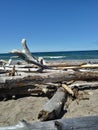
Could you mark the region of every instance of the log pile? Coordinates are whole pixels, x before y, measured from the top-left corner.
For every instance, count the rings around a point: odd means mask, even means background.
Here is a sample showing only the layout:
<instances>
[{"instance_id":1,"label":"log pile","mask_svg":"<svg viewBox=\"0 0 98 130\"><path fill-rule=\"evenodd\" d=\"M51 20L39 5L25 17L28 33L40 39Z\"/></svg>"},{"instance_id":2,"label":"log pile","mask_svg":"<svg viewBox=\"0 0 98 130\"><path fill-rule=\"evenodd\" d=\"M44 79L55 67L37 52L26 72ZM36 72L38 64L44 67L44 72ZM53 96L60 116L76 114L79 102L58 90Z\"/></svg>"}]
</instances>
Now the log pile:
<instances>
[{"instance_id":1,"label":"log pile","mask_svg":"<svg viewBox=\"0 0 98 130\"><path fill-rule=\"evenodd\" d=\"M0 99L3 100L7 100L11 98L16 99L20 96L25 96L29 95L46 96L51 99L46 103L41 110L38 115L38 119L41 121L45 121L52 120L60 118L62 112L64 108L64 104L67 102L67 98L70 96L73 100L81 98L80 97L79 92L80 90L89 89L98 89L98 64L89 64L91 63L85 64L69 65L65 63L61 64L56 64L56 63L52 65L48 63L46 64L43 59L37 58L33 56L32 55L28 47L27 46L26 41L24 38L22 41L23 50L12 50L10 53L14 54L20 57L20 58L25 61L21 64L12 64L11 60L7 63L1 65L0 68ZM91 128L98 129L98 125L95 123L96 124L91 123L91 125L88 123L95 119L97 123L98 119L98 116L95 117L90 117L75 119L74 120L76 121L74 122L73 119L65 120L67 119L47 122L45 123L39 122L32 125L24 121L19 124L17 125L19 126L13 126L13 128L9 127L5 128L5 130L9 129L16 130L20 129L23 130L28 129L26 130L33 129L43 129L48 130L48 125L54 130L60 129L61 130L65 129L78 128L78 124L79 125L79 129L91 127ZM84 124L83 125L82 127L81 125L81 120ZM88 122L84 122L88 118ZM4 128L0 128L0 130L4 130ZM77 83L76 81L83 81ZM40 125L42 125L42 128L40 128ZM22 126L24 128L19 128ZM75 123L75 122L78 121L78 123ZM66 124L67 121L68 124Z\"/></svg>"}]
</instances>

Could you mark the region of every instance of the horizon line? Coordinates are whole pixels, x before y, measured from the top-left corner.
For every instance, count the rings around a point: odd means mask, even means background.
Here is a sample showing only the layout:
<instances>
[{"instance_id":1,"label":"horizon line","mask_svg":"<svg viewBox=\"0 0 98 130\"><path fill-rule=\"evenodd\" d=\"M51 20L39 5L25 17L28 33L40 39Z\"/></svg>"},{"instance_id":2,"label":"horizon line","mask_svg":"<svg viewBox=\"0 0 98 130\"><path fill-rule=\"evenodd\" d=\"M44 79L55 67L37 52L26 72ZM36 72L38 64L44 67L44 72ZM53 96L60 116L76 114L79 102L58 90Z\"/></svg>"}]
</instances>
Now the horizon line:
<instances>
[{"instance_id":1,"label":"horizon line","mask_svg":"<svg viewBox=\"0 0 98 130\"><path fill-rule=\"evenodd\" d=\"M55 51L33 51L35 52L29 51L32 53L42 53L55 52L70 52L83 51L98 51L97 49L95 50L91 49L93 50L67 50L63 51L65 50ZM0 54L8 54L6 53L12 54L8 52L1 52Z\"/></svg>"}]
</instances>

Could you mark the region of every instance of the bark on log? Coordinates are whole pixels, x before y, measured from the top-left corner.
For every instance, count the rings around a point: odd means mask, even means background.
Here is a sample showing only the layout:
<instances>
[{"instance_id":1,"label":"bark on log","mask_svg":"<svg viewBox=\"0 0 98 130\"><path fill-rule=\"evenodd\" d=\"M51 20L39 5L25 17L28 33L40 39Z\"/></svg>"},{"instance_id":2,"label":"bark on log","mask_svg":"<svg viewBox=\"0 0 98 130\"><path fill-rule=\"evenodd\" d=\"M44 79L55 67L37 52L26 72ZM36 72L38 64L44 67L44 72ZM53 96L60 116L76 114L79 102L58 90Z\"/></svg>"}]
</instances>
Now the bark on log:
<instances>
[{"instance_id":1,"label":"bark on log","mask_svg":"<svg viewBox=\"0 0 98 130\"><path fill-rule=\"evenodd\" d=\"M27 48L26 40L24 39L22 39L22 43L23 49L22 51L18 50L13 50L9 52L12 54L18 55L21 59L22 59L29 63L35 64L36 65L44 69L48 69L49 67L38 62L37 58L36 58L33 56L32 55L30 52L28 46Z\"/></svg>"},{"instance_id":2,"label":"bark on log","mask_svg":"<svg viewBox=\"0 0 98 130\"><path fill-rule=\"evenodd\" d=\"M50 102L48 102L44 105L42 109L39 113L38 115L38 119L40 119L42 121L54 119L56 119L60 116L61 112L63 109L64 104L67 99L67 94L65 90L65 89L60 87L54 95L49 101Z\"/></svg>"},{"instance_id":3,"label":"bark on log","mask_svg":"<svg viewBox=\"0 0 98 130\"><path fill-rule=\"evenodd\" d=\"M36 84L38 85L33 85L20 87L14 88L10 89L12 88L8 89L10 88L4 89L5 88L1 89L0 90L0 100L4 100L6 97L6 101L8 99L10 99L14 97L16 98L24 96L31 96L29 95L35 96L33 95L40 96L46 96L50 98L52 95L53 97L54 91L55 93L57 89L55 86L53 89L53 86L49 88L48 89L48 85L44 85Z\"/></svg>"},{"instance_id":4,"label":"bark on log","mask_svg":"<svg viewBox=\"0 0 98 130\"><path fill-rule=\"evenodd\" d=\"M0 127L0 130L98 130L98 115L94 116L88 116L75 118L63 119L56 120L50 121L40 122L36 122L32 123L32 124L25 121L22 121L17 124L18 125L12 126Z\"/></svg>"},{"instance_id":5,"label":"bark on log","mask_svg":"<svg viewBox=\"0 0 98 130\"><path fill-rule=\"evenodd\" d=\"M39 84L52 83L50 82L54 83L66 81L77 80L92 81L97 81L98 79L98 73L94 72L60 72L56 73L54 72L52 73L45 73L27 74L19 76L5 76L0 77L0 88L11 88L25 86L35 84Z\"/></svg>"}]
</instances>

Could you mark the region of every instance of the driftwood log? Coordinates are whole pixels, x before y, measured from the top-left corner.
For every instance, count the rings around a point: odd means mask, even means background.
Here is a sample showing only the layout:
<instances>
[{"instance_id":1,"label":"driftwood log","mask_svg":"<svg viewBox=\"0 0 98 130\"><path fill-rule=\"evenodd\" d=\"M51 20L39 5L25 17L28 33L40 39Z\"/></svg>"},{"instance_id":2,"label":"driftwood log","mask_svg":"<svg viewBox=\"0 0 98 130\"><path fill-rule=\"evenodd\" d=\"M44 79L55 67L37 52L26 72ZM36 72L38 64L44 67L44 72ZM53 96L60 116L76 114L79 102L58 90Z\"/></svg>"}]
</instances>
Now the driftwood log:
<instances>
[{"instance_id":1,"label":"driftwood log","mask_svg":"<svg viewBox=\"0 0 98 130\"><path fill-rule=\"evenodd\" d=\"M74 88L78 88L78 90L89 89L98 89L98 82L97 81L93 82L85 82L81 81L83 82L74 83L70 85L69 84L69 88L73 89Z\"/></svg>"},{"instance_id":2,"label":"driftwood log","mask_svg":"<svg viewBox=\"0 0 98 130\"><path fill-rule=\"evenodd\" d=\"M61 112L62 110L63 112L63 107L65 102L67 99L67 94L64 88L60 87L51 99L44 105L42 109L39 113L38 115L38 119L40 119L42 121L54 119L56 119L60 116Z\"/></svg>"},{"instance_id":3,"label":"driftwood log","mask_svg":"<svg viewBox=\"0 0 98 130\"><path fill-rule=\"evenodd\" d=\"M72 89L70 89L72 88L65 84L62 84L62 86L70 95L74 96L74 93Z\"/></svg>"},{"instance_id":4,"label":"driftwood log","mask_svg":"<svg viewBox=\"0 0 98 130\"><path fill-rule=\"evenodd\" d=\"M48 73L40 73L36 74L34 73L17 76L4 76L0 77L0 88L11 88L25 86L35 84L39 84L52 83L56 83L68 81L75 80L90 81L97 81L98 79L98 73L96 72L64 72L63 71L59 72L55 73L56 72Z\"/></svg>"},{"instance_id":5,"label":"driftwood log","mask_svg":"<svg viewBox=\"0 0 98 130\"><path fill-rule=\"evenodd\" d=\"M29 85L20 87L10 88L4 88L0 89L0 100L5 100L13 98L13 99L17 99L18 97L29 96L48 96L46 97L51 98L53 95L55 91L56 93L57 87L60 85L56 85L56 86L53 84L47 85L49 84L46 85L36 84L34 85Z\"/></svg>"},{"instance_id":6,"label":"driftwood log","mask_svg":"<svg viewBox=\"0 0 98 130\"><path fill-rule=\"evenodd\" d=\"M73 88L77 87L79 91L81 89L86 89L90 88L94 89L98 88L98 73L96 72L76 72L78 71L70 72L66 72L62 71L55 73L56 71L53 72L47 73L29 73L21 75L15 76L5 76L5 75L0 77L0 94L1 100L5 98L9 98L8 99L12 97L24 96L29 95L42 95L49 96L51 97L57 89L58 88L61 86L60 84L62 83L62 87L64 87L68 93L69 93L73 96L74 94L72 90ZM83 83L71 83L72 81L76 81L74 80L82 80ZM83 80L85 81L89 81L87 82L83 82ZM36 87L36 84L40 84L38 85ZM50 85L50 89L49 87ZM69 85L66 85L67 84ZM54 89L51 89L52 88Z\"/></svg>"},{"instance_id":7,"label":"driftwood log","mask_svg":"<svg viewBox=\"0 0 98 130\"><path fill-rule=\"evenodd\" d=\"M57 64L57 67L59 69L66 69L64 70L69 69L77 69L75 70L86 68L84 69L89 69L87 68L91 69L95 69L96 68L97 69L98 68L98 64L92 64L86 63L88 64L80 65L82 64L78 65L72 65L70 64L69 66L65 64L61 65L63 64L60 65L59 63L59 67ZM56 67L56 65L54 66L53 64L54 67ZM49 65L51 66L53 66L51 65Z\"/></svg>"},{"instance_id":8,"label":"driftwood log","mask_svg":"<svg viewBox=\"0 0 98 130\"><path fill-rule=\"evenodd\" d=\"M25 60L26 62L28 62L28 63L32 63L32 64L36 65L44 69L50 68L49 67L43 64L42 64L44 62L40 61L39 63L38 59L33 56L32 55L28 47L27 47L26 40L25 39L22 39L22 46L23 46L23 50L21 51L21 50L12 50L12 51L10 51L11 54L15 54L15 55L18 55L21 59ZM41 63L40 63L41 62Z\"/></svg>"},{"instance_id":9,"label":"driftwood log","mask_svg":"<svg viewBox=\"0 0 98 130\"><path fill-rule=\"evenodd\" d=\"M98 115L94 116L90 116L84 117L75 118L63 119L48 121L42 122L36 122L31 124L26 122L27 121L22 121L17 124L18 125L5 127L0 127L0 130L98 130Z\"/></svg>"}]
</instances>

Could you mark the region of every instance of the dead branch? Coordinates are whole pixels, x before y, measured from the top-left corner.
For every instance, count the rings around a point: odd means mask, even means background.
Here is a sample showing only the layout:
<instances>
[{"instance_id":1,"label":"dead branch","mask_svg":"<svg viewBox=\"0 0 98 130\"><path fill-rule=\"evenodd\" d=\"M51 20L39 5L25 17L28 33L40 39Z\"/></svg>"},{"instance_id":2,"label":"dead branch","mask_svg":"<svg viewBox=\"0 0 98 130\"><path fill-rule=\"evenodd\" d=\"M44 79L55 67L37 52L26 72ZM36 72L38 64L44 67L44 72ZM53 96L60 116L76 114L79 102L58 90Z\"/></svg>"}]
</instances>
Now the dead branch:
<instances>
[{"instance_id":1,"label":"dead branch","mask_svg":"<svg viewBox=\"0 0 98 130\"><path fill-rule=\"evenodd\" d=\"M22 52L21 50L13 50L9 52L16 55L17 55L22 59L29 63L31 63L40 67L44 69L48 69L49 67L40 63L41 62L38 62L37 58L36 58L33 56L32 55L28 47L27 48L26 40L24 39L22 39L22 44L23 48Z\"/></svg>"},{"instance_id":2,"label":"dead branch","mask_svg":"<svg viewBox=\"0 0 98 130\"><path fill-rule=\"evenodd\" d=\"M73 91L70 87L65 84L62 84L62 86L67 92L73 96L74 96L74 92Z\"/></svg>"}]
</instances>

